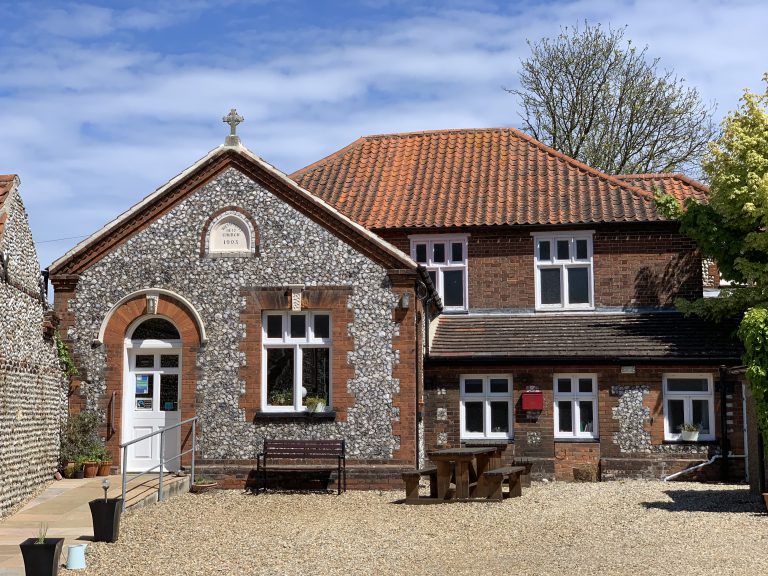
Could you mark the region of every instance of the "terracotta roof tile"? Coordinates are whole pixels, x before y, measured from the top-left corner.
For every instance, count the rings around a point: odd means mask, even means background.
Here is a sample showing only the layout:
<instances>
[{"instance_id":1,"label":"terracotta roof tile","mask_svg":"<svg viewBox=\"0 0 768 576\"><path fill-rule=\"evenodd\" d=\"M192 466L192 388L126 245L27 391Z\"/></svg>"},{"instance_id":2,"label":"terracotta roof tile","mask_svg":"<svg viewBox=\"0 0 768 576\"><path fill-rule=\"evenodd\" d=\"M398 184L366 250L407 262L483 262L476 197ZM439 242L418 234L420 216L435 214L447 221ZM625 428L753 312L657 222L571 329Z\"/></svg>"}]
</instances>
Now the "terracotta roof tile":
<instances>
[{"instance_id":1,"label":"terracotta roof tile","mask_svg":"<svg viewBox=\"0 0 768 576\"><path fill-rule=\"evenodd\" d=\"M618 175L617 178L627 183L655 194L656 188L659 188L664 192L672 195L681 203L689 197L694 199L698 202L706 202L708 198L709 188L704 184L681 174L673 173L660 173L656 174L638 174Z\"/></svg>"},{"instance_id":2,"label":"terracotta roof tile","mask_svg":"<svg viewBox=\"0 0 768 576\"><path fill-rule=\"evenodd\" d=\"M658 358L699 359L703 360L724 359L738 360L744 350L734 335L739 321L729 320L714 324L697 317L689 317L673 312L643 314L549 314L533 315L441 316L430 349L430 357L438 359L485 358L525 359L546 358L630 358L643 359Z\"/></svg>"},{"instance_id":3,"label":"terracotta roof tile","mask_svg":"<svg viewBox=\"0 0 768 576\"><path fill-rule=\"evenodd\" d=\"M369 229L401 227L433 227L517 224L564 224L664 220L655 210L651 191L601 172L551 149L515 128L452 130L369 136L361 138L335 153L290 175L298 183Z\"/></svg>"}]
</instances>

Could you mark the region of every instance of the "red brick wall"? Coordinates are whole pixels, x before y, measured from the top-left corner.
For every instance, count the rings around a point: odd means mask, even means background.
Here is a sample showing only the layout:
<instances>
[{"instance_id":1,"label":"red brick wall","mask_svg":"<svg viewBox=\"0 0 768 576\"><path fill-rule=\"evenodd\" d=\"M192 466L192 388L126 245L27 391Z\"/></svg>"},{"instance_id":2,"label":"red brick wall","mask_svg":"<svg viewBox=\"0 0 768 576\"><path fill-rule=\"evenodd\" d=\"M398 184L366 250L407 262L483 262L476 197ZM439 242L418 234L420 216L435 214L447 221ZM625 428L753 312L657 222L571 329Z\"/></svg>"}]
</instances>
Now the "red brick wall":
<instances>
[{"instance_id":1,"label":"red brick wall","mask_svg":"<svg viewBox=\"0 0 768 576\"><path fill-rule=\"evenodd\" d=\"M700 297L702 292L701 260L692 241L678 234L675 224L621 225L596 225L593 239L595 307L639 306L669 306L677 296L692 298ZM468 248L469 270L469 304L471 308L497 309L502 308L535 308L534 263L534 244L530 228L500 227L464 231L470 234ZM411 251L407 232L387 230L380 234L407 253ZM456 230L444 230L453 233L461 232ZM427 229L418 233L431 233Z\"/></svg>"},{"instance_id":2,"label":"red brick wall","mask_svg":"<svg viewBox=\"0 0 768 576\"><path fill-rule=\"evenodd\" d=\"M609 459L617 475L641 476L665 476L706 459L717 449L720 436L720 395L718 385L718 370L716 366L656 365L636 365L636 374L622 374L619 365L510 365L498 364L478 366L437 365L428 363L425 369L425 439L427 450L460 445L459 382L461 374L513 374L514 436L504 453L505 462L517 457L529 458L538 463L534 471L562 479L573 479L572 468L587 462ZM644 430L650 433L652 446L672 445L664 442L664 421L662 395L662 374L667 372L707 372L713 375L715 386L714 402L716 442L700 444L708 449L703 454L622 452L614 440L614 434L620 431L619 421L613 418L613 410L619 406L619 398L612 394L611 387L619 385L647 385L651 392L643 397L643 406L650 410L650 418L644 422ZM597 375L599 439L593 443L563 442L554 438L552 381L554 373L592 373ZM729 419L733 422L728 431L733 454L744 454L742 427L741 385L736 381L728 407ZM527 414L521 410L521 395L528 385L542 389L544 397L544 409L536 420L529 420ZM732 460L732 478L743 478L743 460ZM437 420L438 407L447 410L447 420ZM539 435L541 441L537 445L529 443L529 433ZM440 433L447 434L447 445L438 444ZM715 477L720 468L713 466Z\"/></svg>"}]
</instances>

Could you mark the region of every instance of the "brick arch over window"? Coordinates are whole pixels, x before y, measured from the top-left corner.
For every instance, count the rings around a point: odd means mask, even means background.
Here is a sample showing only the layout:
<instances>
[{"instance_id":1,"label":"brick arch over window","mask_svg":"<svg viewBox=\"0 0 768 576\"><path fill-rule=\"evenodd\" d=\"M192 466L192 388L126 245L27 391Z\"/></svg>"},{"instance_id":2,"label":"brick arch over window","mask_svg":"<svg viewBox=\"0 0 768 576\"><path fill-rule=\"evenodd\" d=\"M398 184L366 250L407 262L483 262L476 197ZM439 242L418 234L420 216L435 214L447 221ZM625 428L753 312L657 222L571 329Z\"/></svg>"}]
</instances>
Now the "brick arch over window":
<instances>
[{"instance_id":1,"label":"brick arch over window","mask_svg":"<svg viewBox=\"0 0 768 576\"><path fill-rule=\"evenodd\" d=\"M250 214L243 209L236 206L229 206L216 211L208 218L203 227L202 234L200 238L200 256L203 257L207 255L209 251L209 240L213 225L219 221L224 216L231 215L243 221L249 229L248 231L251 236L251 256L260 256L260 237L258 225Z\"/></svg>"},{"instance_id":2,"label":"brick arch over window","mask_svg":"<svg viewBox=\"0 0 768 576\"><path fill-rule=\"evenodd\" d=\"M114 407L114 422L108 422L107 437L107 447L113 455L113 462L122 464L122 454L118 444L128 439L122 439L122 414L125 365L125 340L128 330L139 318L147 317L147 301L146 294L139 294L120 304L111 312L103 333L103 341L106 357L105 380L107 401L115 392ZM201 332L203 328L199 326L197 314L184 303L170 295L159 293L156 315L170 320L178 330L182 340L182 384L180 408L182 421L195 416L197 371L197 355L202 341ZM188 450L191 446L191 426L183 425L181 432L181 451ZM185 455L182 464L188 464L191 460L190 455ZM115 432L111 433L109 423L114 427ZM108 421L112 411L108 408Z\"/></svg>"}]
</instances>

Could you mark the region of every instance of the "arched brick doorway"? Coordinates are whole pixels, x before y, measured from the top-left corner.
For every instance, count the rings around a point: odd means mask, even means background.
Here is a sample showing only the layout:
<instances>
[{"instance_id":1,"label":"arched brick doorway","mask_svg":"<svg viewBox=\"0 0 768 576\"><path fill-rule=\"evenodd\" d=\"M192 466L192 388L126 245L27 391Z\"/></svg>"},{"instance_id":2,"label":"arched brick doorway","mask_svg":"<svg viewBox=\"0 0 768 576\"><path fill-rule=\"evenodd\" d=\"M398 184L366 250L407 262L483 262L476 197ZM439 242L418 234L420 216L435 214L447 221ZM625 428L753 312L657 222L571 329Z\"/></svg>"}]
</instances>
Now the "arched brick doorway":
<instances>
[{"instance_id":1,"label":"arched brick doorway","mask_svg":"<svg viewBox=\"0 0 768 576\"><path fill-rule=\"evenodd\" d=\"M119 462L121 470L124 465L119 445L122 441L124 393L124 380L127 366L126 339L138 320L156 317L168 319L178 330L180 337L181 367L180 371L181 385L179 416L181 421L195 416L197 371L197 354L204 339L204 328L197 313L186 301L166 291L161 292L149 290L129 296L109 312L102 327L102 340L106 355L105 379L107 399L114 396L113 407L114 417L107 432L107 447L113 455L113 462ZM191 447L191 427L186 425L181 428L180 443L182 452ZM181 462L185 464L189 462L188 454Z\"/></svg>"}]
</instances>

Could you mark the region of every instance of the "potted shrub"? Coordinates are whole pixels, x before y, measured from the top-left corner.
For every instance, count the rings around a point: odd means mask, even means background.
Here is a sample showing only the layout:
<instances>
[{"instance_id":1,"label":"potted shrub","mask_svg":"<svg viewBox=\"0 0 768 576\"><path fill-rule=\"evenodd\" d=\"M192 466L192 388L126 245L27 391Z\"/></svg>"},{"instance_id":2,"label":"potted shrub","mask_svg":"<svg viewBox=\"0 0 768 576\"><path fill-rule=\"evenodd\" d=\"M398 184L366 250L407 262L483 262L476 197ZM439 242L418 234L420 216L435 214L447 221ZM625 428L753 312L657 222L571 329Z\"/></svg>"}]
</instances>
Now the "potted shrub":
<instances>
[{"instance_id":1,"label":"potted shrub","mask_svg":"<svg viewBox=\"0 0 768 576\"><path fill-rule=\"evenodd\" d=\"M61 467L66 470L69 462L83 462L93 452L95 447L104 445L98 435L98 429L101 423L99 415L94 412L87 411L76 414L70 415L63 424L61 430L61 446L60 459ZM77 470L77 466L71 467L71 469Z\"/></svg>"},{"instance_id":2,"label":"potted shrub","mask_svg":"<svg viewBox=\"0 0 768 576\"><path fill-rule=\"evenodd\" d=\"M63 546L64 538L47 538L46 536L48 525L41 522L39 529L37 538L29 538L20 544L20 548L22 553L25 569L26 576L54 576L58 574L60 554Z\"/></svg>"},{"instance_id":3,"label":"potted shrub","mask_svg":"<svg viewBox=\"0 0 768 576\"><path fill-rule=\"evenodd\" d=\"M87 459L85 456L80 456L76 458L74 470L75 470L74 475L76 479L84 479L84 464Z\"/></svg>"},{"instance_id":4,"label":"potted shrub","mask_svg":"<svg viewBox=\"0 0 768 576\"><path fill-rule=\"evenodd\" d=\"M83 464L84 474L85 478L94 478L98 472L101 447L97 445L93 445L85 455L85 460Z\"/></svg>"},{"instance_id":5,"label":"potted shrub","mask_svg":"<svg viewBox=\"0 0 768 576\"><path fill-rule=\"evenodd\" d=\"M97 474L99 476L107 476L109 475L112 463L112 457L110 452L104 447L102 447L99 456L99 464Z\"/></svg>"},{"instance_id":6,"label":"potted shrub","mask_svg":"<svg viewBox=\"0 0 768 576\"><path fill-rule=\"evenodd\" d=\"M684 423L681 428L681 438L683 441L694 442L698 440L700 429L700 425L692 423Z\"/></svg>"},{"instance_id":7,"label":"potted shrub","mask_svg":"<svg viewBox=\"0 0 768 576\"><path fill-rule=\"evenodd\" d=\"M193 484L191 485L190 490L193 493L203 493L213 489L217 487L217 481L213 479L204 476L200 476L195 479Z\"/></svg>"}]
</instances>

